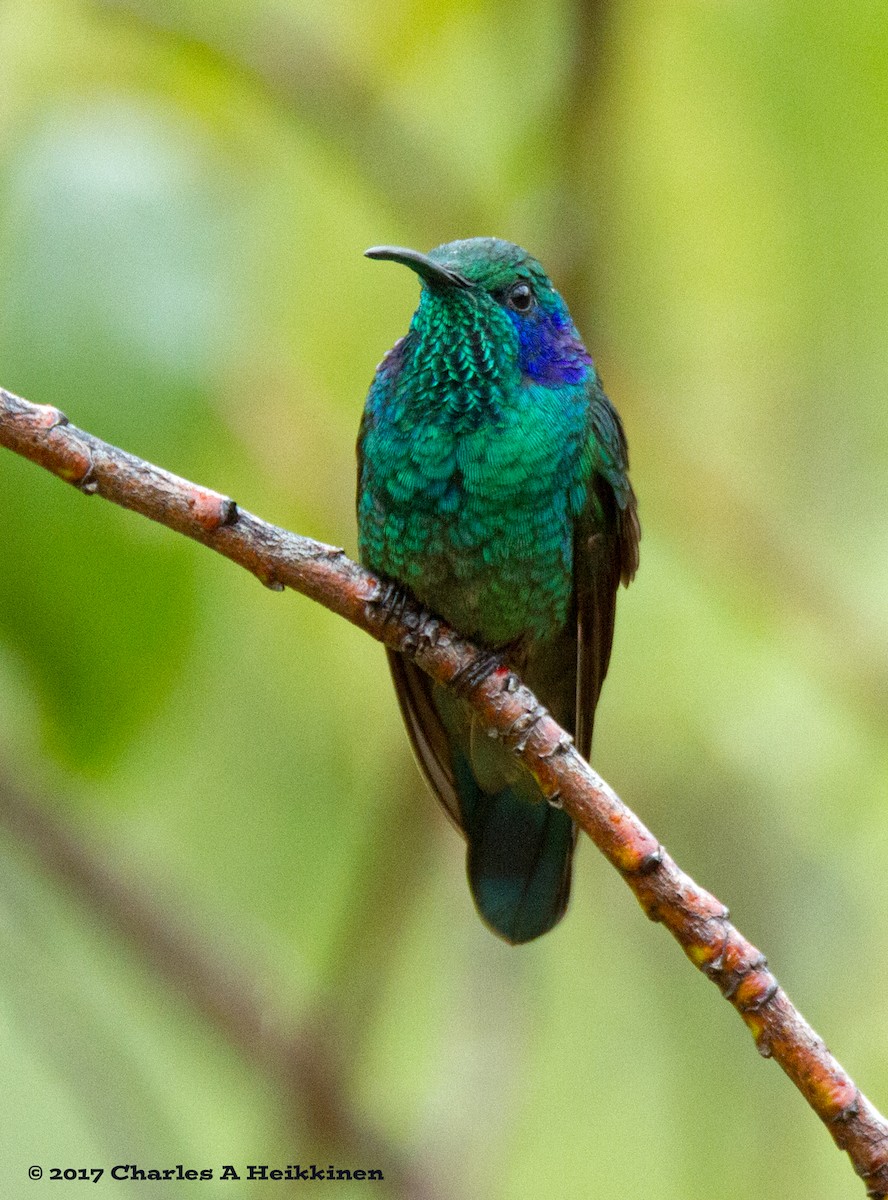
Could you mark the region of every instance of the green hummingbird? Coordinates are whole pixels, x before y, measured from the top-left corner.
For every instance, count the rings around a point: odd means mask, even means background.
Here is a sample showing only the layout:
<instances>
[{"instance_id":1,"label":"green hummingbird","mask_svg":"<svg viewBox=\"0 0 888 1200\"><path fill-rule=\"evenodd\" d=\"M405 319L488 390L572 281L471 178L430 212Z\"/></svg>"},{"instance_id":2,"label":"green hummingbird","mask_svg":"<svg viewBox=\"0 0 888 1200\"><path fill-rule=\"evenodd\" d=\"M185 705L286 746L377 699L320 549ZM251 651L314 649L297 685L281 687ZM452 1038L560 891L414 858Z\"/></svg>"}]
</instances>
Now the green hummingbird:
<instances>
[{"instance_id":1,"label":"green hummingbird","mask_svg":"<svg viewBox=\"0 0 888 1200\"><path fill-rule=\"evenodd\" d=\"M357 505L361 562L375 572L399 583L461 634L501 655L574 738L582 755L589 757L595 709L611 653L617 587L630 581L637 569L640 532L622 425L563 301L538 262L519 246L496 238L475 238L442 244L427 255L401 247L372 247L366 256L405 264L421 278L421 297L408 331L382 359L369 391L359 433ZM567 906L576 829L568 813L547 803L533 778L502 743L486 736L465 701L437 685L403 656L389 650L389 665L411 744L428 784L467 841L467 875L478 912L494 933L512 943L524 943L553 928Z\"/></svg>"}]
</instances>

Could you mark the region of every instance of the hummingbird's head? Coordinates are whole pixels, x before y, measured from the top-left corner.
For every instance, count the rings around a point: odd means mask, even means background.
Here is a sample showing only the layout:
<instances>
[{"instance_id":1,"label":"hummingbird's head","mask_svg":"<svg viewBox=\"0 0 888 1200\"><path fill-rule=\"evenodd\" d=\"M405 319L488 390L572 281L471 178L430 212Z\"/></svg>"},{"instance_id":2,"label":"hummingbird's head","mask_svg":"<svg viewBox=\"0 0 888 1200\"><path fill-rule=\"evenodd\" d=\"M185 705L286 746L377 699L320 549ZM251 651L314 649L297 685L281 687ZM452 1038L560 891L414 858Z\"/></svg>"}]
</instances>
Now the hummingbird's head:
<instances>
[{"instance_id":1,"label":"hummingbird's head","mask_svg":"<svg viewBox=\"0 0 888 1200\"><path fill-rule=\"evenodd\" d=\"M538 261L519 246L496 238L473 238L446 243L425 254L398 247L374 247L365 252L368 258L398 261L416 271L423 283L417 318L438 327L451 328L454 334L471 330L473 344L480 341L479 368L491 357L507 356L525 380L551 386L583 383L594 369L565 304Z\"/></svg>"}]
</instances>

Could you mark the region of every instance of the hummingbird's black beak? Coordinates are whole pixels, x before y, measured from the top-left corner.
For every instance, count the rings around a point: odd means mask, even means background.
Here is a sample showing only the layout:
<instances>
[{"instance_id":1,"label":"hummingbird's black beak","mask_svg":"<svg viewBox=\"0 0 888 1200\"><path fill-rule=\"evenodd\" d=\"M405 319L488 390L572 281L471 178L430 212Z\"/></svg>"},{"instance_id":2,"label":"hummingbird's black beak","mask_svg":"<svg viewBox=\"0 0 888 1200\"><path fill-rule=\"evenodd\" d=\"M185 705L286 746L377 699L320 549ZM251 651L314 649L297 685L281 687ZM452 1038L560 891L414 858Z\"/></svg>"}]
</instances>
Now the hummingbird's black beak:
<instances>
[{"instance_id":1,"label":"hummingbird's black beak","mask_svg":"<svg viewBox=\"0 0 888 1200\"><path fill-rule=\"evenodd\" d=\"M430 286L438 286L466 288L471 286L470 281L460 274L434 261L427 256L417 251L400 247L380 246L371 248L365 251L365 256L375 260L389 260L401 263L414 271Z\"/></svg>"}]
</instances>

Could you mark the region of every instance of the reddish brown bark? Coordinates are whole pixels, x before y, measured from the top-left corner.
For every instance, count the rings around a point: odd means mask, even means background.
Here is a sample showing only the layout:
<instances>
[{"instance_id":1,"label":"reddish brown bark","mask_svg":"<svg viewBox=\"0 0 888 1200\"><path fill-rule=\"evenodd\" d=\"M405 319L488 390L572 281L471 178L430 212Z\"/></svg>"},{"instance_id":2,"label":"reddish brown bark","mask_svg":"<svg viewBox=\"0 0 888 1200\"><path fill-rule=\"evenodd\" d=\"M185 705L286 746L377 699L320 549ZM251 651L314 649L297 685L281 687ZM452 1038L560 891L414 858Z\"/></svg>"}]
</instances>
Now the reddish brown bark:
<instances>
[{"instance_id":1,"label":"reddish brown bark","mask_svg":"<svg viewBox=\"0 0 888 1200\"><path fill-rule=\"evenodd\" d=\"M473 705L492 735L501 738L537 779L547 798L563 806L625 879L649 917L664 924L694 964L715 983L747 1024L761 1053L776 1060L826 1126L837 1145L847 1152L872 1197L888 1197L888 1122L865 1097L781 989L762 954L731 925L726 907L682 872L653 835L579 755L569 737L514 674L494 656L469 644L396 588L353 563L341 550L289 533L239 509L232 500L167 473L72 426L56 408L36 406L0 390L0 442L86 492L98 494L203 543L248 569L271 588L290 587L320 602L382 642L406 654L438 682L458 690Z\"/></svg>"}]
</instances>

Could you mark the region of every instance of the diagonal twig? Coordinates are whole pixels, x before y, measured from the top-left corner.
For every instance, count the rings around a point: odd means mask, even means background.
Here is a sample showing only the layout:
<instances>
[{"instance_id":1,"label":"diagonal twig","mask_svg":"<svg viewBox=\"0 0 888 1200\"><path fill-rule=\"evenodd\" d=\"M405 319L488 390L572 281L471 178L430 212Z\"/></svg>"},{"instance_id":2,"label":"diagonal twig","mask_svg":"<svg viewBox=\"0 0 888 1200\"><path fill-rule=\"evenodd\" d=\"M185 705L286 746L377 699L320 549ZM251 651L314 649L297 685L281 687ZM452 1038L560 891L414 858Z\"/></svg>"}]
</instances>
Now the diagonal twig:
<instances>
[{"instance_id":1,"label":"diagonal twig","mask_svg":"<svg viewBox=\"0 0 888 1200\"><path fill-rule=\"evenodd\" d=\"M322 1147L342 1148L384 1168L390 1192L398 1200L442 1200L431 1169L403 1154L364 1120L348 1100L343 1050L334 1044L343 1032L336 1005L317 1005L295 1026L273 1009L258 983L255 964L238 960L229 952L208 953L200 937L127 874L122 875L42 804L0 772L0 823L40 864L47 876L70 891L140 956L146 966L202 1015L246 1061L262 1072L277 1087L287 1120L298 1112Z\"/></svg>"},{"instance_id":2,"label":"diagonal twig","mask_svg":"<svg viewBox=\"0 0 888 1200\"><path fill-rule=\"evenodd\" d=\"M230 558L276 590L290 587L326 606L385 644L409 656L438 683L455 689L472 705L491 735L501 739L533 775L550 802L562 805L624 878L649 917L664 924L694 964L716 984L750 1029L761 1054L778 1062L864 1179L870 1197L888 1197L888 1122L862 1093L781 989L762 954L730 922L727 908L682 871L644 825L578 754L571 740L522 683L498 658L462 639L398 588L356 565L340 550L290 533L240 509L232 499L179 478L70 425L59 409L31 404L0 389L0 443L88 493L94 493L178 531Z\"/></svg>"},{"instance_id":3,"label":"diagonal twig","mask_svg":"<svg viewBox=\"0 0 888 1200\"><path fill-rule=\"evenodd\" d=\"M329 47L307 21L302 21L292 8L269 5L244 6L236 25L230 28L211 8L171 5L153 0L93 0L96 10L138 23L143 29L181 44L196 44L231 73L245 77L253 87L257 85L298 120L324 136L329 146L360 169L362 177L400 217L405 213L421 213L428 229L452 229L454 237L483 223L483 207L471 187L462 185L445 158L396 114L385 98L357 69ZM445 189L439 185L443 176L449 181Z\"/></svg>"}]
</instances>

